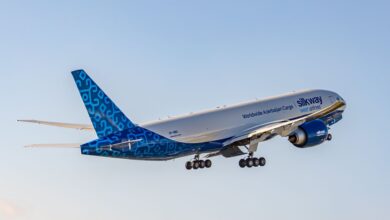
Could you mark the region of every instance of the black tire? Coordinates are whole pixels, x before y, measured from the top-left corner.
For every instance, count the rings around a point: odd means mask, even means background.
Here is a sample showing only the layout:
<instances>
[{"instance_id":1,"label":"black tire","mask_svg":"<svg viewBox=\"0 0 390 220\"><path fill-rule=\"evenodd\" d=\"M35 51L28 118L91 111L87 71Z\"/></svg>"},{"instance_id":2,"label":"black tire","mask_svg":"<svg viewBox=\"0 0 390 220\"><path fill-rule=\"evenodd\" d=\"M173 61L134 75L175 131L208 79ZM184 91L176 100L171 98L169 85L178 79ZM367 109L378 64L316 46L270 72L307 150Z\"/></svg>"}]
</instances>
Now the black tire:
<instances>
[{"instance_id":1,"label":"black tire","mask_svg":"<svg viewBox=\"0 0 390 220\"><path fill-rule=\"evenodd\" d=\"M205 166L206 168L210 168L212 165L212 161L208 159L205 161Z\"/></svg>"},{"instance_id":2,"label":"black tire","mask_svg":"<svg viewBox=\"0 0 390 220\"><path fill-rule=\"evenodd\" d=\"M246 158L246 164L248 168L252 167L254 163L253 162L252 158L248 158L247 160Z\"/></svg>"},{"instance_id":3,"label":"black tire","mask_svg":"<svg viewBox=\"0 0 390 220\"><path fill-rule=\"evenodd\" d=\"M326 141L331 141L333 137L332 134L328 134L326 139L328 140Z\"/></svg>"},{"instance_id":4,"label":"black tire","mask_svg":"<svg viewBox=\"0 0 390 220\"><path fill-rule=\"evenodd\" d=\"M253 158L253 165L254 167L258 167L260 164L260 160L257 158Z\"/></svg>"},{"instance_id":5,"label":"black tire","mask_svg":"<svg viewBox=\"0 0 390 220\"><path fill-rule=\"evenodd\" d=\"M187 161L185 165L185 166L187 170L191 170L192 168L192 162L191 161Z\"/></svg>"},{"instance_id":6,"label":"black tire","mask_svg":"<svg viewBox=\"0 0 390 220\"><path fill-rule=\"evenodd\" d=\"M204 167L205 169L205 161L204 160L200 160L199 163L199 168L203 169Z\"/></svg>"},{"instance_id":7,"label":"black tire","mask_svg":"<svg viewBox=\"0 0 390 220\"><path fill-rule=\"evenodd\" d=\"M193 164L193 169L198 169L200 164L199 163L198 161L194 161Z\"/></svg>"},{"instance_id":8,"label":"black tire","mask_svg":"<svg viewBox=\"0 0 390 220\"><path fill-rule=\"evenodd\" d=\"M261 166L265 166L266 164L266 159L264 157L260 157L259 159L260 163L259 165Z\"/></svg>"},{"instance_id":9,"label":"black tire","mask_svg":"<svg viewBox=\"0 0 390 220\"><path fill-rule=\"evenodd\" d=\"M246 167L246 160L244 159L240 159L239 162L239 166L242 168Z\"/></svg>"}]
</instances>

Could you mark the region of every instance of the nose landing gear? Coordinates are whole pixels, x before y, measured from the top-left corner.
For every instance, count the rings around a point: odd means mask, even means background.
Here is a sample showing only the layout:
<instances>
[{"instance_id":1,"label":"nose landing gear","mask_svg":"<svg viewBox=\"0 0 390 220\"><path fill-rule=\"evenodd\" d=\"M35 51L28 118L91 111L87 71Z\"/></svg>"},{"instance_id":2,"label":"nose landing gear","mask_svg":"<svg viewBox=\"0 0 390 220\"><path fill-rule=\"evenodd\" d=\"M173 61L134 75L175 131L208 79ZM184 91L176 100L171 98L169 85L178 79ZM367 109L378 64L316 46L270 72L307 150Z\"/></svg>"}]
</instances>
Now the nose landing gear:
<instances>
[{"instance_id":1,"label":"nose landing gear","mask_svg":"<svg viewBox=\"0 0 390 220\"><path fill-rule=\"evenodd\" d=\"M331 141L333 137L332 134L329 133L326 138L327 141Z\"/></svg>"}]
</instances>

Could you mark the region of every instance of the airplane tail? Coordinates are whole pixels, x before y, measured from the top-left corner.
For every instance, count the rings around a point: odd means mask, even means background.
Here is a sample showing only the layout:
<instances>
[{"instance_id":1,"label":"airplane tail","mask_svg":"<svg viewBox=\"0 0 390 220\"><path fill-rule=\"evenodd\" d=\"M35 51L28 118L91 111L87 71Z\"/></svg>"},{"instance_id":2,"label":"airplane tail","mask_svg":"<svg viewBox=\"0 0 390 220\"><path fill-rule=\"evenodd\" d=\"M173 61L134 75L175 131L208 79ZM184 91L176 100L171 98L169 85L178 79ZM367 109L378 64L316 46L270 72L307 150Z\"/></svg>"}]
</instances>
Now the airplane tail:
<instances>
[{"instance_id":1,"label":"airplane tail","mask_svg":"<svg viewBox=\"0 0 390 220\"><path fill-rule=\"evenodd\" d=\"M83 101L98 137L100 138L116 132L135 127L135 126L124 114L87 74L84 70L74 70L72 74L77 86Z\"/></svg>"}]
</instances>

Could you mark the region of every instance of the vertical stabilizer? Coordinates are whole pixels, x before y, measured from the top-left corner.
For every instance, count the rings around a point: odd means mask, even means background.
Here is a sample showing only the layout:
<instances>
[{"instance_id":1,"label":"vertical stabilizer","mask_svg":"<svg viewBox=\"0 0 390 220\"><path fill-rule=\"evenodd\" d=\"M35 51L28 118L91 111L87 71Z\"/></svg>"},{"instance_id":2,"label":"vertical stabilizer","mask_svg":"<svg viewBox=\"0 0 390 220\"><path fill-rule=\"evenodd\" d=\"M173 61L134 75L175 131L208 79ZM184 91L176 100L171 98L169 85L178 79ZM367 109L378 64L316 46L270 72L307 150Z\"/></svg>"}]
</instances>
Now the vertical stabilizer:
<instances>
[{"instance_id":1,"label":"vertical stabilizer","mask_svg":"<svg viewBox=\"0 0 390 220\"><path fill-rule=\"evenodd\" d=\"M99 138L106 136L112 133L135 127L134 125L123 113L112 101L86 73L84 70L71 71L77 86L90 118L97 134Z\"/></svg>"}]
</instances>

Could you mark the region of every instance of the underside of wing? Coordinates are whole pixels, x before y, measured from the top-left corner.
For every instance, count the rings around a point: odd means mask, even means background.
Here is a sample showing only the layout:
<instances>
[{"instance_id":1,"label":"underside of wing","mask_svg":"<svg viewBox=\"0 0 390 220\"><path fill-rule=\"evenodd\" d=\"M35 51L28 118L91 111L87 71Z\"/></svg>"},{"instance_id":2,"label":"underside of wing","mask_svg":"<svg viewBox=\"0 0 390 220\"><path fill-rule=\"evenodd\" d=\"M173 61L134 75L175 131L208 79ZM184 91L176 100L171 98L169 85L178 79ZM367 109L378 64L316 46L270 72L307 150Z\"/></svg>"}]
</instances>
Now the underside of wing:
<instances>
[{"instance_id":1,"label":"underside of wing","mask_svg":"<svg viewBox=\"0 0 390 220\"><path fill-rule=\"evenodd\" d=\"M304 123L317 119L322 118L343 107L345 103L341 101L337 101L330 106L329 106L311 114L292 120L286 121L277 122L246 130L241 134L225 142L223 146L226 146L225 151L229 152L233 150L228 148L238 148L238 146L249 145L252 147L256 148L258 143L269 139L277 135L284 137L288 136L295 131L298 127ZM238 153L236 152L232 154L234 156Z\"/></svg>"},{"instance_id":2,"label":"underside of wing","mask_svg":"<svg viewBox=\"0 0 390 220\"><path fill-rule=\"evenodd\" d=\"M84 124L65 123L58 122L54 122L35 120L18 120L18 122L22 122L39 124L51 126L66 128L81 130L84 130L93 131L93 127L92 125Z\"/></svg>"}]
</instances>

